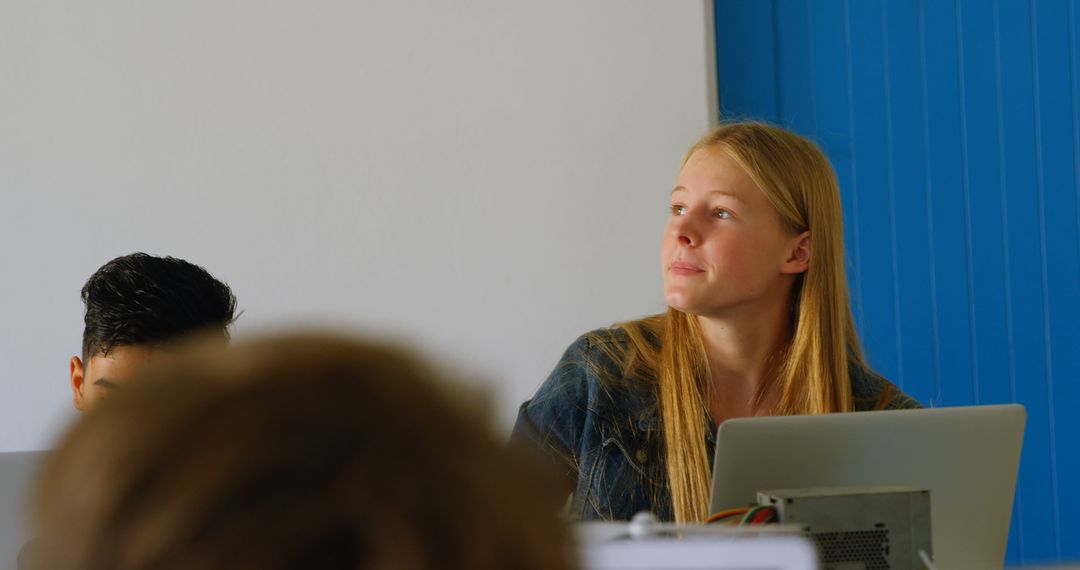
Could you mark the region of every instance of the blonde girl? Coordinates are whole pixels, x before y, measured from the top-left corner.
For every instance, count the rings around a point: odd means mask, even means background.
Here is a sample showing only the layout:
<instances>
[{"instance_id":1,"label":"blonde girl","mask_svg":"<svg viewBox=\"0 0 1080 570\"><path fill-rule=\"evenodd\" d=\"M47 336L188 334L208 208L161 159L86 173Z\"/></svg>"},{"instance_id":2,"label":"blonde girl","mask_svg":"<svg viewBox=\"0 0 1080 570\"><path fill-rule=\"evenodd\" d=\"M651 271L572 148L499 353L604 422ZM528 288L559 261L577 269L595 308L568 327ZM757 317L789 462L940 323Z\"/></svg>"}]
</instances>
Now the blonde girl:
<instances>
[{"instance_id":1,"label":"blonde girl","mask_svg":"<svg viewBox=\"0 0 1080 570\"><path fill-rule=\"evenodd\" d=\"M764 415L807 414L918 407L918 403L866 366L852 318L844 270L844 245L838 183L827 159L814 143L789 131L759 122L723 124L690 147L670 196L670 215L661 240L661 263L667 312L588 333L573 343L535 396L521 406L514 437L532 443L554 463L573 492L572 513L582 519L628 519L640 510L651 510L664 520L699 522L707 518L712 447L715 427L728 418Z\"/></svg>"}]
</instances>

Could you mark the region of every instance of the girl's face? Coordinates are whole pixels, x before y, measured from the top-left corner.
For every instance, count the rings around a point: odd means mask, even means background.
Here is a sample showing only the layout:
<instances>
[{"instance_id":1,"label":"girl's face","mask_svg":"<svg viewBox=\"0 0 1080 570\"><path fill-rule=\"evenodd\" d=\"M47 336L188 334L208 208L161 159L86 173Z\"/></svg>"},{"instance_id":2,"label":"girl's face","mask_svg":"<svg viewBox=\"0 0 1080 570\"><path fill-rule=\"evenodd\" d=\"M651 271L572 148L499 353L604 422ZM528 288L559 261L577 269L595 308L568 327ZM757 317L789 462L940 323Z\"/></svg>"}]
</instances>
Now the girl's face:
<instances>
[{"instance_id":1,"label":"girl's face","mask_svg":"<svg viewBox=\"0 0 1080 570\"><path fill-rule=\"evenodd\" d=\"M795 274L805 271L809 261L810 249L809 232L794 234L784 227L779 215L761 190L737 162L720 146L695 151L681 170L671 197L671 213L662 238L661 254L665 298L668 305L680 311L702 316L721 317L747 311L755 311L768 304L789 302L788 295Z\"/></svg>"}]
</instances>

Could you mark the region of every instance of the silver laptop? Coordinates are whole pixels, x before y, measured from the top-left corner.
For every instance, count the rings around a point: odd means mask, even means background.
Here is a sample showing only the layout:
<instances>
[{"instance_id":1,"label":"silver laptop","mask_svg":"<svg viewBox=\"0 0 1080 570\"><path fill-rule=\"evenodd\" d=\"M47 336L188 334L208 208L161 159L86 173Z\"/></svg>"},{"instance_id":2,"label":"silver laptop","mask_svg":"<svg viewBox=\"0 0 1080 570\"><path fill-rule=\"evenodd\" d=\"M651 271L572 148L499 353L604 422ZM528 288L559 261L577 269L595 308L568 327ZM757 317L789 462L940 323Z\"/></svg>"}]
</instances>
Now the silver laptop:
<instances>
[{"instance_id":1,"label":"silver laptop","mask_svg":"<svg viewBox=\"0 0 1080 570\"><path fill-rule=\"evenodd\" d=\"M1026 415L1022 405L1006 405L732 419L718 427L711 507L713 512L754 503L757 490L869 485L897 485L930 489L932 538L935 563L940 568L1003 568Z\"/></svg>"},{"instance_id":2,"label":"silver laptop","mask_svg":"<svg viewBox=\"0 0 1080 570\"><path fill-rule=\"evenodd\" d=\"M27 451L0 453L0 570L15 570L18 555L22 547L31 537L28 516L36 475L48 453L41 451Z\"/></svg>"}]
</instances>

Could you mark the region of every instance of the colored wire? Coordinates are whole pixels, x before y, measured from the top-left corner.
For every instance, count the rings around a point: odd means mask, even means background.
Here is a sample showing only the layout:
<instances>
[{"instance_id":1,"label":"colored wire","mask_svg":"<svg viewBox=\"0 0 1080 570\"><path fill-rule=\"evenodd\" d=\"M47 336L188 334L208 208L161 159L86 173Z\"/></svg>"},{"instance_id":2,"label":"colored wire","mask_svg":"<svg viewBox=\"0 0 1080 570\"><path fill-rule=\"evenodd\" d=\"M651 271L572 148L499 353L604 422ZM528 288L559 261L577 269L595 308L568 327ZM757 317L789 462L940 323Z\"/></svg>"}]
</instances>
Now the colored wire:
<instances>
[{"instance_id":1,"label":"colored wire","mask_svg":"<svg viewBox=\"0 0 1080 570\"><path fill-rule=\"evenodd\" d=\"M776 515L775 509L771 508L762 511L753 517L750 523L752 525L758 525L763 524L770 521L774 519Z\"/></svg>"},{"instance_id":2,"label":"colored wire","mask_svg":"<svg viewBox=\"0 0 1080 570\"><path fill-rule=\"evenodd\" d=\"M744 525L750 524L754 517L756 515L764 510L769 509L773 509L773 507L769 505L759 505L746 512L739 524Z\"/></svg>"},{"instance_id":3,"label":"colored wire","mask_svg":"<svg viewBox=\"0 0 1080 570\"><path fill-rule=\"evenodd\" d=\"M710 524L738 515L742 515L746 513L751 509L747 508L735 508L733 509L727 509L714 514L705 519L705 524Z\"/></svg>"}]
</instances>

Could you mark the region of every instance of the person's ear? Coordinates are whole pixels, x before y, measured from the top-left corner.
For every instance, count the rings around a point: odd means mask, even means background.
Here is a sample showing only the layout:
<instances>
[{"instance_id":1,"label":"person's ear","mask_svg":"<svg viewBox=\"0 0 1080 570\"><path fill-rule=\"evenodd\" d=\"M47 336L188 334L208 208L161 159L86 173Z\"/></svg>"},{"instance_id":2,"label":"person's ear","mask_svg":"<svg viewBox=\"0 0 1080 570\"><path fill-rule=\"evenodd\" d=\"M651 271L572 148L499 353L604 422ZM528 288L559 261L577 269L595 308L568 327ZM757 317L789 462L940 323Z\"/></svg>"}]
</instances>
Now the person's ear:
<instances>
[{"instance_id":1,"label":"person's ear","mask_svg":"<svg viewBox=\"0 0 1080 570\"><path fill-rule=\"evenodd\" d=\"M789 274L797 274L806 272L809 266L811 254L811 235L809 231L805 231L797 236L794 240L788 259L785 260L782 267L782 273Z\"/></svg>"},{"instance_id":2,"label":"person's ear","mask_svg":"<svg viewBox=\"0 0 1080 570\"><path fill-rule=\"evenodd\" d=\"M78 356L73 356L70 361L70 381L73 394L73 403L75 408L81 412L84 408L84 398L83 391L85 383L85 375L84 364Z\"/></svg>"}]
</instances>

